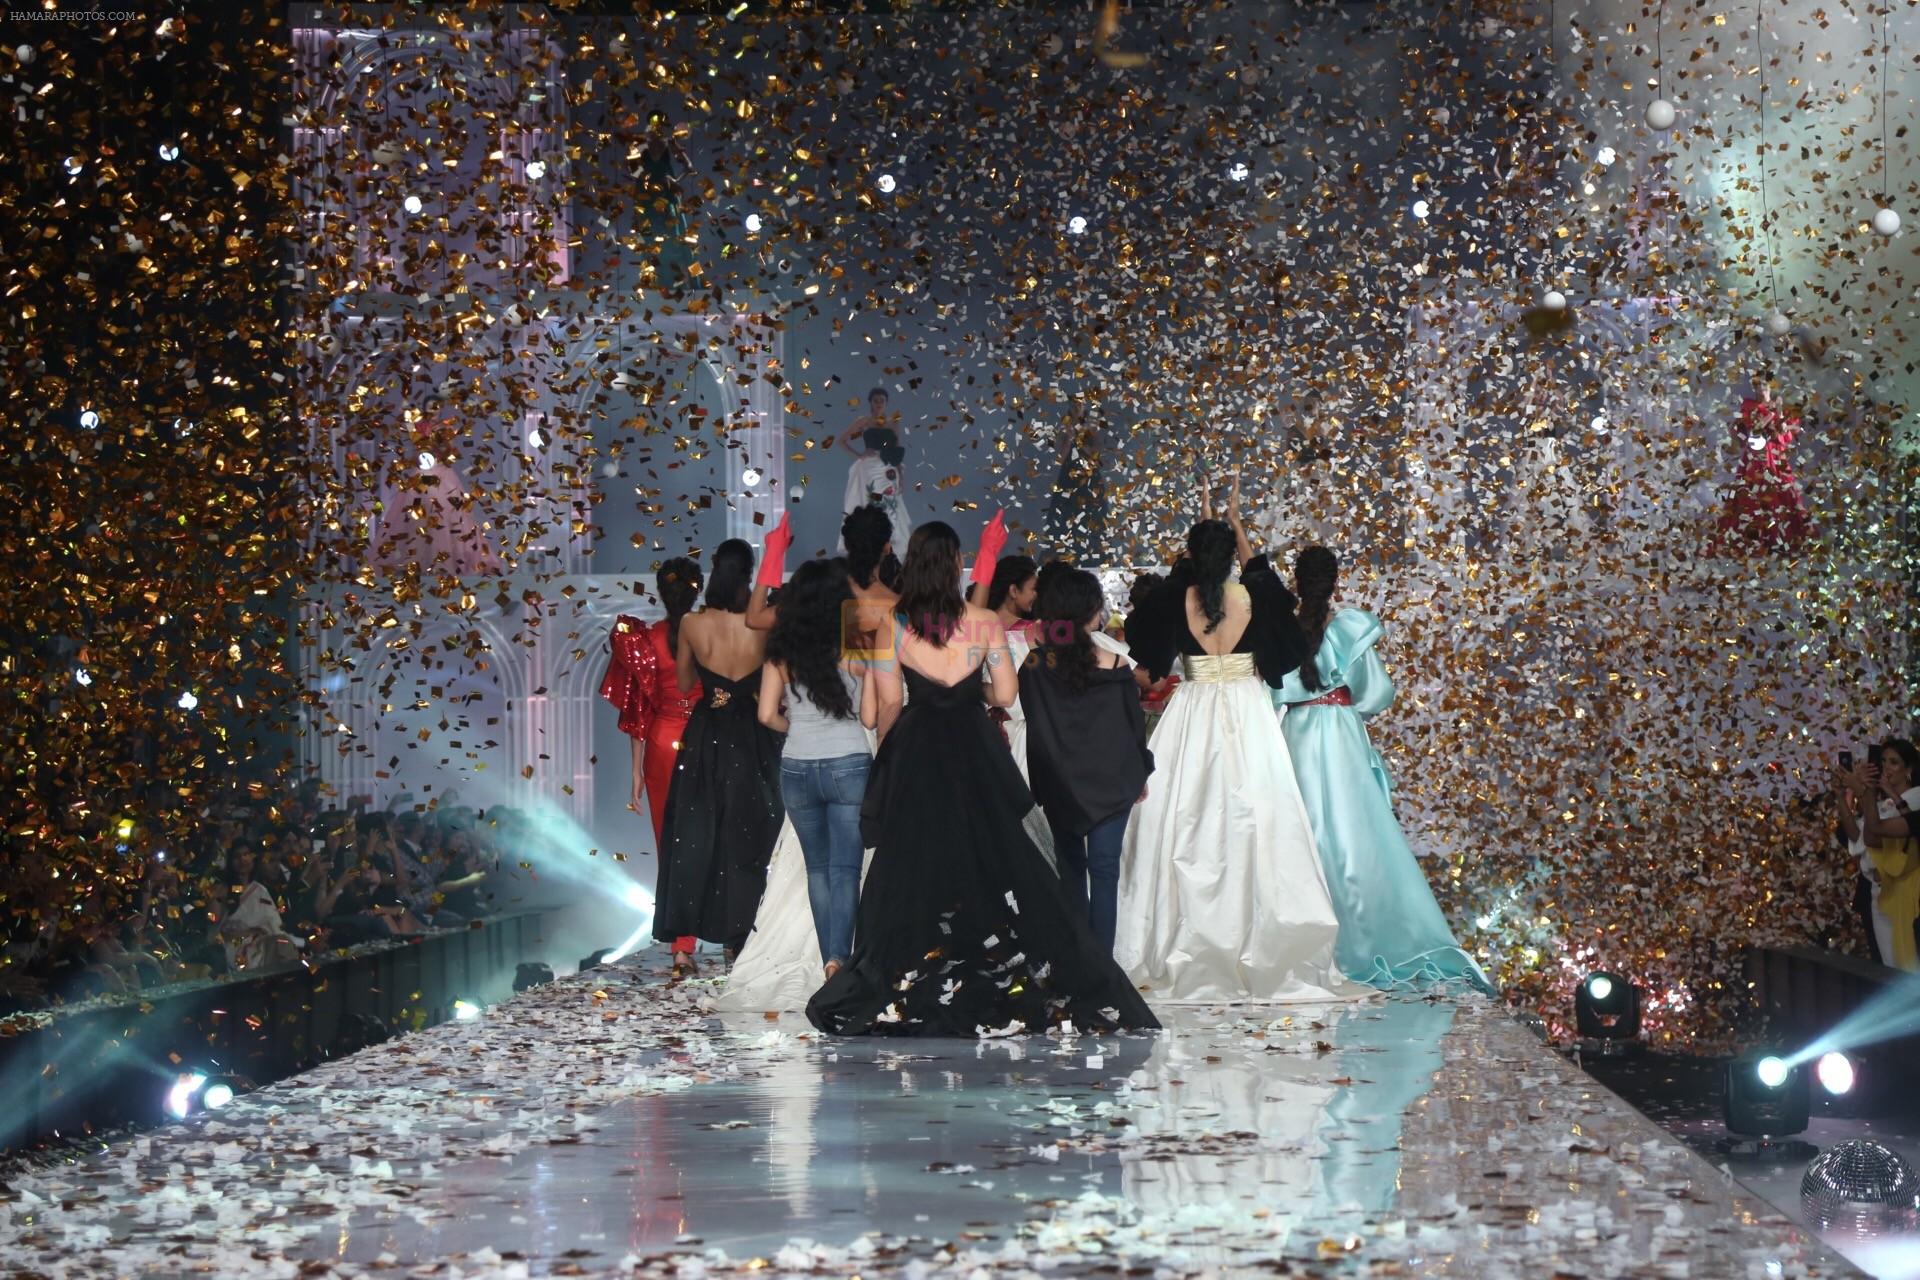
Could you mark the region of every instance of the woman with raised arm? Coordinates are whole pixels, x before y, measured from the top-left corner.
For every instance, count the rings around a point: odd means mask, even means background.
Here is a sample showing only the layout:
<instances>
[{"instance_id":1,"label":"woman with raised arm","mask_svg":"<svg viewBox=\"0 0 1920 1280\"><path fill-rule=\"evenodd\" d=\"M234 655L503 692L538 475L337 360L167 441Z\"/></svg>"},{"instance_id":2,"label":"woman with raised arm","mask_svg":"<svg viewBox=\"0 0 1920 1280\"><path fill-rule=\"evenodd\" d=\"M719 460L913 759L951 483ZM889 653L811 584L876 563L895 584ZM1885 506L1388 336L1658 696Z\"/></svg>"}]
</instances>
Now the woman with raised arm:
<instances>
[{"instance_id":1,"label":"woman with raised arm","mask_svg":"<svg viewBox=\"0 0 1920 1280\"><path fill-rule=\"evenodd\" d=\"M876 668L881 745L870 775L862 817L863 841L875 850L857 908L854 956L808 1003L808 1017L830 1035L889 1034L969 1037L986 1032L1035 1033L1068 1021L1085 1031L1158 1026L1144 1002L1096 938L1022 828L1033 799L986 713L987 701L1004 707L1018 694L1018 684L1002 629L991 610L966 605L962 596L960 540L952 528L938 521L915 529L903 567L893 663Z\"/></svg>"},{"instance_id":2,"label":"woman with raised arm","mask_svg":"<svg viewBox=\"0 0 1920 1280\"><path fill-rule=\"evenodd\" d=\"M730 538L715 549L703 609L680 622L676 659L676 687L684 696L698 687L705 691L688 719L666 806L655 905L654 937L664 941L689 933L724 946L730 963L749 934L765 884L768 862L784 821L779 786L780 738L758 721L758 697L766 636L747 627L744 615L753 583L754 554L747 542Z\"/></svg>"},{"instance_id":3,"label":"woman with raised arm","mask_svg":"<svg viewBox=\"0 0 1920 1280\"><path fill-rule=\"evenodd\" d=\"M1204 518L1189 533L1186 556L1127 621L1132 653L1157 681L1179 660L1185 671L1149 741L1159 781L1135 810L1123 848L1115 956L1151 999L1180 1002L1307 1001L1353 998L1365 991L1341 976L1335 961L1337 924L1303 802L1270 696L1307 653L1290 594L1263 556L1254 555L1241 519L1237 475L1227 521ZM1237 559L1241 581L1230 580Z\"/></svg>"},{"instance_id":4,"label":"woman with raised arm","mask_svg":"<svg viewBox=\"0 0 1920 1280\"><path fill-rule=\"evenodd\" d=\"M1339 566L1333 551L1316 545L1299 552L1295 562L1296 617L1313 653L1273 694L1340 927L1335 957L1348 977L1383 988L1411 982L1464 978L1486 987L1486 978L1473 958L1458 946L1392 810L1390 779L1363 723L1392 704L1395 689L1375 646L1385 631L1379 619L1362 608L1332 608Z\"/></svg>"}]
</instances>

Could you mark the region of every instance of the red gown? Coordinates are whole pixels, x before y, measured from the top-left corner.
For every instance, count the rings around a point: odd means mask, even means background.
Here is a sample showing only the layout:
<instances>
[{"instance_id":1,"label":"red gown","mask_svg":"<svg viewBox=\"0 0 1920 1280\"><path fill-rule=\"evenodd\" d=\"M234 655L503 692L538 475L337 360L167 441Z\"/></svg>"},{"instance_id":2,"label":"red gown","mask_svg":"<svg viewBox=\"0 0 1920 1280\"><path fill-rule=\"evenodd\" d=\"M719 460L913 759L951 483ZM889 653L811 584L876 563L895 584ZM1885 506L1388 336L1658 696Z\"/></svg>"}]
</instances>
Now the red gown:
<instances>
[{"instance_id":1,"label":"red gown","mask_svg":"<svg viewBox=\"0 0 1920 1280\"><path fill-rule=\"evenodd\" d=\"M1735 433L1744 448L1737 481L1725 496L1712 543L1715 554L1763 553L1789 550L1803 541L1813 529L1791 462L1790 450L1801 423L1764 400L1744 399Z\"/></svg>"},{"instance_id":2,"label":"red gown","mask_svg":"<svg viewBox=\"0 0 1920 1280\"><path fill-rule=\"evenodd\" d=\"M703 695L699 685L683 696L678 689L676 659L669 640L669 626L665 619L650 625L623 614L617 619L611 638L612 654L599 692L619 711L619 728L641 744L643 778L657 849L661 839L667 796L688 716ZM673 951L692 952L696 939L688 936L674 939Z\"/></svg>"}]
</instances>

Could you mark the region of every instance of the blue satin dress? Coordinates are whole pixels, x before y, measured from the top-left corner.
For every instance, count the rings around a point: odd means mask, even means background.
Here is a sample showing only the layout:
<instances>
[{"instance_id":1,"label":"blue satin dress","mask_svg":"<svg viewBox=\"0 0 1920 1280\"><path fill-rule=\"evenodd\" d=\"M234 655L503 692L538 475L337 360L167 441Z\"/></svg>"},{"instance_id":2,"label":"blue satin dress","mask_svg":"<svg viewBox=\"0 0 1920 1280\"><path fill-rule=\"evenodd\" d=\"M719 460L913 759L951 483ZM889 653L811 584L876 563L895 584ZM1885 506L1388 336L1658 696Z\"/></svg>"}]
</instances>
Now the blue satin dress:
<instances>
[{"instance_id":1,"label":"blue satin dress","mask_svg":"<svg viewBox=\"0 0 1920 1280\"><path fill-rule=\"evenodd\" d=\"M1362 609L1345 609L1331 617L1315 659L1326 687L1309 693L1296 670L1272 696L1284 713L1282 725L1339 924L1335 960L1348 977L1384 988L1407 983L1462 978L1492 989L1478 965L1458 944L1392 811L1390 779L1363 722L1391 705L1396 690L1373 646L1384 632L1380 620ZM1316 701L1342 687L1350 693L1352 706Z\"/></svg>"}]
</instances>

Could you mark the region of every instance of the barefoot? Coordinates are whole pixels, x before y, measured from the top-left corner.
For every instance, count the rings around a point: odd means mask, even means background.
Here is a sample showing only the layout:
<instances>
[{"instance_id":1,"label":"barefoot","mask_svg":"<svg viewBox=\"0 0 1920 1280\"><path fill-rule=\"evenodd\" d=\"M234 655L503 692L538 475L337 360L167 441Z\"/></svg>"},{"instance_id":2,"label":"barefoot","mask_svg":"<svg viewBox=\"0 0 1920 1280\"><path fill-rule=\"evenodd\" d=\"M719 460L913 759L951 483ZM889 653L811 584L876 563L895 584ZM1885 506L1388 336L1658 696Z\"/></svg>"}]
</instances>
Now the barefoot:
<instances>
[{"instance_id":1,"label":"barefoot","mask_svg":"<svg viewBox=\"0 0 1920 1280\"><path fill-rule=\"evenodd\" d=\"M831 981L842 968L842 963L836 960L827 963L824 968L824 981Z\"/></svg>"}]
</instances>

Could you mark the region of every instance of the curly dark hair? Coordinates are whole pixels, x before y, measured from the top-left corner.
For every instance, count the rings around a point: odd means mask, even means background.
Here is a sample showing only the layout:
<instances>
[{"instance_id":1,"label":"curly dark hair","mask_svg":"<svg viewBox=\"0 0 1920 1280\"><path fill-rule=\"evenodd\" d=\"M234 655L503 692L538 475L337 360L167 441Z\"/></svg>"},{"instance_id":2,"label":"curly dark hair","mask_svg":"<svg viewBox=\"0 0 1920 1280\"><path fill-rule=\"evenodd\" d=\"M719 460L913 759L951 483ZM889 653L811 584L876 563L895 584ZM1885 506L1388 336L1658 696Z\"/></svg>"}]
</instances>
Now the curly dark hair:
<instances>
[{"instance_id":1,"label":"curly dark hair","mask_svg":"<svg viewBox=\"0 0 1920 1280\"><path fill-rule=\"evenodd\" d=\"M909 632L935 643L945 643L965 615L965 603L959 588L960 540L953 527L937 520L916 528L911 535L900 579L898 612L903 615Z\"/></svg>"},{"instance_id":2,"label":"curly dark hair","mask_svg":"<svg viewBox=\"0 0 1920 1280\"><path fill-rule=\"evenodd\" d=\"M1084 569L1068 568L1050 576L1035 605L1041 640L1035 649L1042 662L1062 676L1069 688L1076 692L1083 690L1096 666L1095 649L1088 630L1106 601L1097 577Z\"/></svg>"},{"instance_id":3,"label":"curly dark hair","mask_svg":"<svg viewBox=\"0 0 1920 1280\"><path fill-rule=\"evenodd\" d=\"M987 593L986 608L999 609L1013 589L1035 578L1038 572L1038 565L1032 558L1024 555L1003 556L996 562L993 575Z\"/></svg>"},{"instance_id":4,"label":"curly dark hair","mask_svg":"<svg viewBox=\"0 0 1920 1280\"><path fill-rule=\"evenodd\" d=\"M732 538L722 541L712 554L712 573L706 588L705 603L707 607L738 613L745 611L751 595L755 555L752 546L742 539Z\"/></svg>"},{"instance_id":5,"label":"curly dark hair","mask_svg":"<svg viewBox=\"0 0 1920 1280\"><path fill-rule=\"evenodd\" d=\"M1203 615L1207 618L1206 633L1211 634L1225 617L1225 590L1232 567L1236 546L1235 534L1226 522L1207 518L1192 526L1187 541L1188 556Z\"/></svg>"},{"instance_id":6,"label":"curly dark hair","mask_svg":"<svg viewBox=\"0 0 1920 1280\"><path fill-rule=\"evenodd\" d=\"M699 597L704 579L697 562L687 557L672 557L662 562L656 571L655 592L664 607L666 615L668 650L676 653L680 622L692 610Z\"/></svg>"},{"instance_id":7,"label":"curly dark hair","mask_svg":"<svg viewBox=\"0 0 1920 1280\"><path fill-rule=\"evenodd\" d=\"M842 655L842 623L845 605L854 598L844 559L810 560L798 567L779 595L775 623L768 637L767 658L785 666L792 697L803 695L822 711L835 719L851 719L857 710L838 668Z\"/></svg>"},{"instance_id":8,"label":"curly dark hair","mask_svg":"<svg viewBox=\"0 0 1920 1280\"><path fill-rule=\"evenodd\" d=\"M1310 692L1319 692L1326 686L1319 670L1317 654L1323 641L1330 616L1330 600L1337 582L1339 564L1335 553L1323 546L1310 546L1297 554L1294 567L1297 618L1306 638L1308 656L1298 669L1302 684Z\"/></svg>"},{"instance_id":9,"label":"curly dark hair","mask_svg":"<svg viewBox=\"0 0 1920 1280\"><path fill-rule=\"evenodd\" d=\"M877 506L867 504L856 507L846 515L841 528L841 536L846 548L847 569L853 580L863 587L871 587L882 563L890 548L892 528L888 515Z\"/></svg>"}]
</instances>

